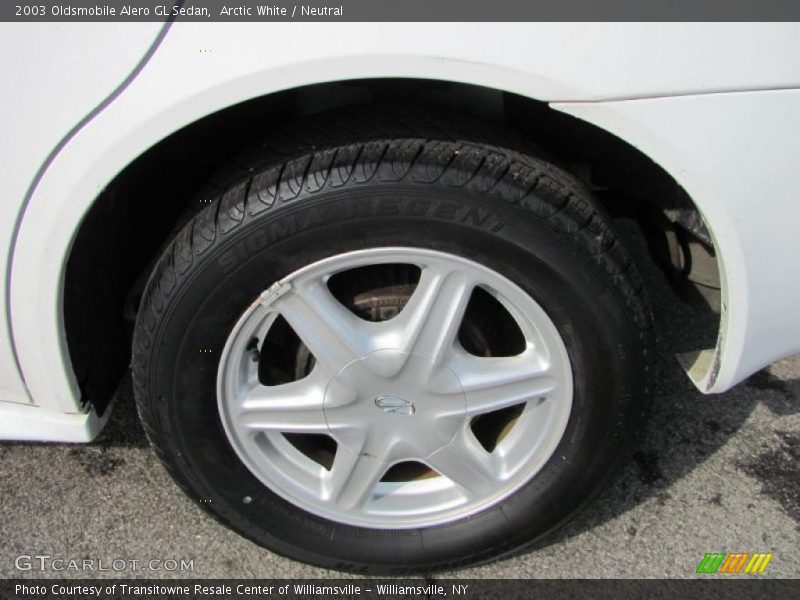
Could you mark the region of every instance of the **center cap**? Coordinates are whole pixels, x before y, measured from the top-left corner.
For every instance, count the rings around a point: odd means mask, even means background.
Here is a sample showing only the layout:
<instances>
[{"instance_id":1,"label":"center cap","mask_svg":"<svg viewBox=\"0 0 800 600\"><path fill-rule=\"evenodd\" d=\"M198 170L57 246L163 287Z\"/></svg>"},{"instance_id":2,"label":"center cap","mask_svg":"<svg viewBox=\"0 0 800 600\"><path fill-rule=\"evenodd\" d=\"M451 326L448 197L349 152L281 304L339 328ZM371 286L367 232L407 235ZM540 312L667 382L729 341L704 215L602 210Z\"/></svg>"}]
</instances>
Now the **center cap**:
<instances>
[{"instance_id":1,"label":"center cap","mask_svg":"<svg viewBox=\"0 0 800 600\"><path fill-rule=\"evenodd\" d=\"M409 416L414 414L415 410L415 406L412 402L396 396L385 395L375 398L375 405L388 414Z\"/></svg>"},{"instance_id":2,"label":"center cap","mask_svg":"<svg viewBox=\"0 0 800 600\"><path fill-rule=\"evenodd\" d=\"M391 349L376 351L350 363L330 380L326 388L324 404L325 417L330 430L354 452L372 454L381 446L381 456L396 459L421 459L451 442L464 418L466 410L466 399L457 375L449 368L436 364L426 356ZM348 442L347 430L367 432L367 441L354 435L352 444Z\"/></svg>"}]
</instances>

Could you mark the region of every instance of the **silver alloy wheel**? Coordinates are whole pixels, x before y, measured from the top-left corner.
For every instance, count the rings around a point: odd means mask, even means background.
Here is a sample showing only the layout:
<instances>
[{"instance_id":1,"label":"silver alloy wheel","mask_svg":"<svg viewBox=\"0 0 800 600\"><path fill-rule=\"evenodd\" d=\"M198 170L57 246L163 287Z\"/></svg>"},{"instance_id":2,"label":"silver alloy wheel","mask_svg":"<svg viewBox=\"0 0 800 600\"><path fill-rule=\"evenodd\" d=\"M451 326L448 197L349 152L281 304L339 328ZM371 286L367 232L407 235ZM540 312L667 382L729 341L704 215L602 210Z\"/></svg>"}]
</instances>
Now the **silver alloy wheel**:
<instances>
[{"instance_id":1,"label":"silver alloy wheel","mask_svg":"<svg viewBox=\"0 0 800 600\"><path fill-rule=\"evenodd\" d=\"M350 525L388 529L416 528L454 521L495 505L529 481L551 457L566 428L572 405L572 373L565 345L548 315L528 294L504 276L473 261L454 255L421 248L391 247L348 252L316 262L293 273L266 289L241 317L228 337L219 365L217 387L220 416L229 440L242 461L267 487L291 503L321 517ZM420 268L419 280L400 313L387 320L372 322L358 316L334 297L327 283L334 275L363 266L409 264ZM524 350L513 356L479 357L466 351L457 337L467 305L476 286L491 294L513 318L524 339ZM266 386L259 381L259 352L267 352L262 343L280 315L315 357L308 373L292 382ZM512 426L489 452L477 439L472 427L476 417L511 407L520 408ZM329 466L318 463L289 441L290 434L328 435L335 443L335 453ZM399 480L383 477L392 466L411 461L430 467L430 475Z\"/></svg>"}]
</instances>

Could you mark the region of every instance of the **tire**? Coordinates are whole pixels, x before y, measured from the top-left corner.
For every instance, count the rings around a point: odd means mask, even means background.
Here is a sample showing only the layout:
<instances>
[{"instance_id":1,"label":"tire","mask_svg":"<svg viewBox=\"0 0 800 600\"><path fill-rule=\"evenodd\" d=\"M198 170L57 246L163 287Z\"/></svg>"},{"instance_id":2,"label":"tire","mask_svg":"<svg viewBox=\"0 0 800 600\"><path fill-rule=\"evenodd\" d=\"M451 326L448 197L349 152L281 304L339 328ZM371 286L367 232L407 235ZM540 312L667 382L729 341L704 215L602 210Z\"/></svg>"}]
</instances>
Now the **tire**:
<instances>
[{"instance_id":1,"label":"tire","mask_svg":"<svg viewBox=\"0 0 800 600\"><path fill-rule=\"evenodd\" d=\"M149 280L136 323L133 351L134 390L141 419L157 454L183 489L219 520L255 542L285 556L324 567L361 573L397 574L453 568L511 554L556 530L593 497L629 450L646 413L654 341L651 315L640 278L617 238L585 188L565 172L529 154L458 136L383 137L383 133L360 136L352 131L346 143L336 140L263 167L232 184L217 200L194 216L166 249ZM464 305L453 348L499 362L517 333L508 328L508 313L526 337L529 330L549 353L556 388L568 410L542 396L537 402L547 406L548 426L513 433L527 417L531 399L515 407L508 436L526 457L525 441L548 449L535 464L520 459L519 478L500 495L490 486L479 487L484 496L453 481L446 493L464 493L464 509L445 509L447 494L436 496L437 470L402 481L420 498L386 511L325 510L324 499L292 495L290 469L295 450L311 457L286 434L265 432L257 444L235 432L241 400L230 390L248 389L243 369L256 369L260 385L286 385L320 371L326 378L322 412L330 428L331 395L347 369L335 372L336 359L320 359L315 348L299 359L306 342L297 330L314 332L311 321L281 308L285 292L299 294L306 274L351 260L374 260L382 256L378 279L368 267L352 292L337 297L343 306L382 327L403 315L417 290L410 261L444 261L486 278L498 302ZM361 436L390 427L406 427L396 437L429 450L427 437L415 435L427 427L419 389L413 399L376 395L372 409L360 404L353 422L368 414ZM392 347L394 354L364 354L358 364L400 356L416 369L438 369L445 363L455 376L450 391L471 410L470 374L426 354ZM269 317L269 329L246 348L256 366L245 366L238 332ZM364 462L367 453L338 437L332 460L354 447L353 460ZM289 324L276 346L270 339L281 314ZM453 436L478 436L472 416ZM442 462L443 450L434 450L417 463ZM366 288L368 306L355 305Z\"/></svg>"}]
</instances>

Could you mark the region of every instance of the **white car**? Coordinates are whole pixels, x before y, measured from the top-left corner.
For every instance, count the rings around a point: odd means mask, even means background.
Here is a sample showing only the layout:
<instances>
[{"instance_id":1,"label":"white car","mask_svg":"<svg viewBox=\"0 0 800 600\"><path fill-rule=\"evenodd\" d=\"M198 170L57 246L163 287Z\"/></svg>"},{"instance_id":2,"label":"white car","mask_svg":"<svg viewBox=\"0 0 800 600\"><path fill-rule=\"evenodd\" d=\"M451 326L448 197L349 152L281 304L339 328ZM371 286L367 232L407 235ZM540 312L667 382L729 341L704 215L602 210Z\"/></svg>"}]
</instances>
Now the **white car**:
<instances>
[{"instance_id":1,"label":"white car","mask_svg":"<svg viewBox=\"0 0 800 600\"><path fill-rule=\"evenodd\" d=\"M800 352L800 200L796 186L800 139L800 27L796 24L642 24L144 23L5 23L0 28L2 202L0 208L3 287L0 327L0 439L89 443L107 421L116 385L130 365L139 413L154 449L180 485L225 524L275 552L314 564L360 572L397 573L453 567L511 554L562 525L595 494L634 443L652 392L652 358L660 350L649 301L654 293L635 265L654 263L667 273L678 295L718 318L714 334L678 357L702 392L721 393L778 358ZM650 251L631 247L616 225L620 217L635 222Z\"/></svg>"}]
</instances>

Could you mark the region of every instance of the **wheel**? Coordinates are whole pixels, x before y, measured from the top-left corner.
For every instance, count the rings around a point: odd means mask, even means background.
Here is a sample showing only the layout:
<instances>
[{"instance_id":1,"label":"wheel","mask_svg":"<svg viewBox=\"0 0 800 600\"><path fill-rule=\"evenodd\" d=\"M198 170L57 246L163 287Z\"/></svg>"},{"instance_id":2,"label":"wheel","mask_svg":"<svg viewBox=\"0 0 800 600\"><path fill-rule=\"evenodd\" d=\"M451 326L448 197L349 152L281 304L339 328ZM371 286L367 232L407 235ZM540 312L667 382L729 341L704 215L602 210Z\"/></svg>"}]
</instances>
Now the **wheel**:
<instances>
[{"instance_id":1,"label":"wheel","mask_svg":"<svg viewBox=\"0 0 800 600\"><path fill-rule=\"evenodd\" d=\"M306 151L237 182L182 229L162 256L147 286L135 329L133 368L137 405L148 436L163 462L186 492L230 527L279 554L323 566L365 573L427 571L480 562L519 550L561 525L594 495L627 451L645 413L653 327L640 281L618 240L584 188L564 172L527 154L467 140L364 137Z\"/></svg>"}]
</instances>

